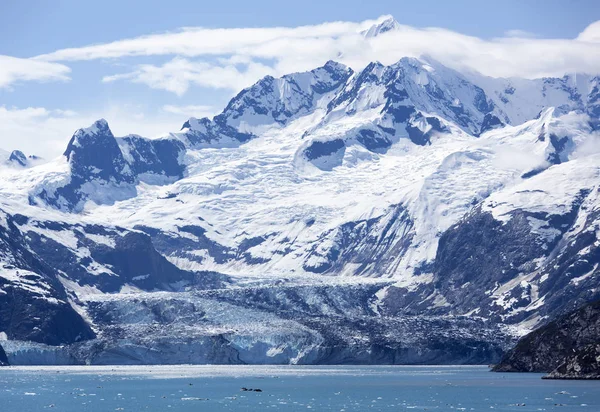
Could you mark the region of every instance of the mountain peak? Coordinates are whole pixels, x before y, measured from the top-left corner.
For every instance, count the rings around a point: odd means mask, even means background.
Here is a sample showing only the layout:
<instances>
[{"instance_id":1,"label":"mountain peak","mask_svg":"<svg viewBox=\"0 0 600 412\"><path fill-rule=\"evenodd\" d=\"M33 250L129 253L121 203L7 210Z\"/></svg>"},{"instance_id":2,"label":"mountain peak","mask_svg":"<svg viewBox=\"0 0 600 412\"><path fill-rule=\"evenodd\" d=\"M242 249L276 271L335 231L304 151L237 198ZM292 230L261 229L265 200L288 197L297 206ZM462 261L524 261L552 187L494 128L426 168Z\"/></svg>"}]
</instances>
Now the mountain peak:
<instances>
[{"instance_id":1,"label":"mountain peak","mask_svg":"<svg viewBox=\"0 0 600 412\"><path fill-rule=\"evenodd\" d=\"M210 124L210 119L206 118L207 117L203 118L190 117L187 121L185 121L180 130L188 129L193 130L197 130L201 128L203 126L207 127L206 126Z\"/></svg>"},{"instance_id":2,"label":"mountain peak","mask_svg":"<svg viewBox=\"0 0 600 412\"><path fill-rule=\"evenodd\" d=\"M80 149L88 146L92 147L97 145L99 141L106 140L115 142L113 146L116 145L115 139L105 119L99 119L90 126L86 128L79 129L75 132L70 141L64 154L69 160L72 154L78 148Z\"/></svg>"},{"instance_id":3,"label":"mountain peak","mask_svg":"<svg viewBox=\"0 0 600 412\"><path fill-rule=\"evenodd\" d=\"M12 162L24 167L27 166L27 158L23 152L19 150L13 150L8 160L10 162Z\"/></svg>"},{"instance_id":4,"label":"mountain peak","mask_svg":"<svg viewBox=\"0 0 600 412\"><path fill-rule=\"evenodd\" d=\"M400 59L396 64L397 65L402 65L415 67L419 67L428 66L430 65L426 58L422 57L405 56Z\"/></svg>"},{"instance_id":5,"label":"mountain peak","mask_svg":"<svg viewBox=\"0 0 600 412\"><path fill-rule=\"evenodd\" d=\"M105 119L102 118L96 121L90 126L89 127L80 129L83 135L84 134L90 134L94 135L101 134L107 134L107 132L111 134L112 136L112 132L110 130L108 123Z\"/></svg>"},{"instance_id":6,"label":"mountain peak","mask_svg":"<svg viewBox=\"0 0 600 412\"><path fill-rule=\"evenodd\" d=\"M338 71L338 70L343 71L348 70L347 66L343 64L333 60L328 60L323 66L323 68Z\"/></svg>"},{"instance_id":7,"label":"mountain peak","mask_svg":"<svg viewBox=\"0 0 600 412\"><path fill-rule=\"evenodd\" d=\"M361 32L362 35L366 38L371 38L376 37L387 32L398 30L401 28L400 24L395 20L393 16L386 16L385 19L375 24L368 29Z\"/></svg>"},{"instance_id":8,"label":"mountain peak","mask_svg":"<svg viewBox=\"0 0 600 412\"><path fill-rule=\"evenodd\" d=\"M31 155L27 156L25 153L20 150L13 150L10 154L0 149L0 156L2 164L3 164L19 168L28 168L36 165L42 162L42 158L35 155Z\"/></svg>"},{"instance_id":9,"label":"mountain peak","mask_svg":"<svg viewBox=\"0 0 600 412\"><path fill-rule=\"evenodd\" d=\"M80 129L75 132L70 141L64 154L70 162L74 169L92 166L99 170L111 170L116 169L121 170L125 163L116 140L108 125L107 121L103 119L99 119L89 127Z\"/></svg>"}]
</instances>

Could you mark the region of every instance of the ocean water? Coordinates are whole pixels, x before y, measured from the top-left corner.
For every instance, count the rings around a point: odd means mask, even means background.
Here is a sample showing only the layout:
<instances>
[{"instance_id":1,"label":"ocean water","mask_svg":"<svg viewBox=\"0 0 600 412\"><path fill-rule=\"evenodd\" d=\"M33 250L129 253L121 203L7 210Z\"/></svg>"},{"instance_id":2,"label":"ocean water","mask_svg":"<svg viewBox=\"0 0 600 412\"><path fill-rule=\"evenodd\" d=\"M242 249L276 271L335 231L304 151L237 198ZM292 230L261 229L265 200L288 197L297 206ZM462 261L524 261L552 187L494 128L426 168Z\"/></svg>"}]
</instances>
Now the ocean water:
<instances>
[{"instance_id":1,"label":"ocean water","mask_svg":"<svg viewBox=\"0 0 600 412\"><path fill-rule=\"evenodd\" d=\"M489 372L486 367L460 366L341 366L329 367L273 366L124 366L120 367L18 367L0 368L0 410L4 412L53 411L256 411L272 410L291 411L506 411L600 411L600 381L556 381L542 380L540 374L503 374ZM246 392L241 388L261 390Z\"/></svg>"}]
</instances>

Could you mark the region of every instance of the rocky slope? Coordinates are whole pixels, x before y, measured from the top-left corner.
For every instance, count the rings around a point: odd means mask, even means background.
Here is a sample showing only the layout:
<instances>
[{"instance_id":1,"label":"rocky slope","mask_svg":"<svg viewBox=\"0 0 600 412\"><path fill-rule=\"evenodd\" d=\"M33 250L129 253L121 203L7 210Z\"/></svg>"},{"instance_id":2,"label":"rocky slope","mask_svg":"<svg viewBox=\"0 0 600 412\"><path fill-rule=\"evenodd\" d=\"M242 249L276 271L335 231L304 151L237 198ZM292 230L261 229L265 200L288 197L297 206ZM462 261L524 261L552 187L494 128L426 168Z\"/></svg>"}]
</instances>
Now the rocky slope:
<instances>
[{"instance_id":1,"label":"rocky slope","mask_svg":"<svg viewBox=\"0 0 600 412\"><path fill-rule=\"evenodd\" d=\"M550 372L547 378L560 379L600 379L600 301L596 301L557 319L523 337L514 348L509 351L499 364L494 367L494 371L505 372Z\"/></svg>"},{"instance_id":2,"label":"rocky slope","mask_svg":"<svg viewBox=\"0 0 600 412\"><path fill-rule=\"evenodd\" d=\"M493 363L519 336L575 307L600 298L600 167L597 75L572 75L554 79L491 79L452 70L428 58L404 58L389 67L375 62L358 72L333 61L308 72L265 78L236 95L214 119L188 119L179 131L159 139L114 135L105 119L75 132L61 157L34 167L0 168L0 335L10 363L175 363L179 362L298 363ZM369 36L395 29L393 22L364 33Z\"/></svg>"},{"instance_id":3,"label":"rocky slope","mask_svg":"<svg viewBox=\"0 0 600 412\"><path fill-rule=\"evenodd\" d=\"M589 379L600 380L600 344L592 344L578 350L573 354L567 357L564 363L562 364L549 374L543 377L545 379Z\"/></svg>"},{"instance_id":4,"label":"rocky slope","mask_svg":"<svg viewBox=\"0 0 600 412\"><path fill-rule=\"evenodd\" d=\"M9 366L8 359L4 350L1 345L0 348L0 366Z\"/></svg>"}]
</instances>

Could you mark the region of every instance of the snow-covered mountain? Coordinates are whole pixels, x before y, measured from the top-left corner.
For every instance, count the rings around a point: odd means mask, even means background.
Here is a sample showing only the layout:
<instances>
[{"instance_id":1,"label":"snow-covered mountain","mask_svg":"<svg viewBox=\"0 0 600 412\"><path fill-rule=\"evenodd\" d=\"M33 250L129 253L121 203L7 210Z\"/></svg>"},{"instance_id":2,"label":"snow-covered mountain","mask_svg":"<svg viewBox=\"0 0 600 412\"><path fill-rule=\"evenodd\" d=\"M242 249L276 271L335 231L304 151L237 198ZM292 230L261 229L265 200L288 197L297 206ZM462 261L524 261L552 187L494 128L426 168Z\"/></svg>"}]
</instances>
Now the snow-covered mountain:
<instances>
[{"instance_id":1,"label":"snow-covered mountain","mask_svg":"<svg viewBox=\"0 0 600 412\"><path fill-rule=\"evenodd\" d=\"M4 168L8 167L13 168L26 168L41 164L44 160L36 155L32 155L26 156L22 151L18 150L13 150L12 152L8 152L0 149L0 168Z\"/></svg>"},{"instance_id":2,"label":"snow-covered mountain","mask_svg":"<svg viewBox=\"0 0 600 412\"><path fill-rule=\"evenodd\" d=\"M389 67L376 62L357 72L333 61L309 72L264 78L232 99L223 112L212 119L189 118L180 131L156 140L135 136L115 137L104 119L74 133L62 157L32 168L0 170L0 343L12 363L160 363L196 362L251 363L391 363L490 362L496 360L514 339L546 320L600 296L600 152L598 76L576 74L557 79L491 79L470 73L462 74L426 57L402 59ZM388 22L362 34L369 36L396 29L398 23Z\"/></svg>"},{"instance_id":3,"label":"snow-covered mountain","mask_svg":"<svg viewBox=\"0 0 600 412\"><path fill-rule=\"evenodd\" d=\"M368 29L360 32L362 35L368 38L376 37L387 32L398 30L400 29L400 24L392 17L388 17L382 21L373 25Z\"/></svg>"}]
</instances>

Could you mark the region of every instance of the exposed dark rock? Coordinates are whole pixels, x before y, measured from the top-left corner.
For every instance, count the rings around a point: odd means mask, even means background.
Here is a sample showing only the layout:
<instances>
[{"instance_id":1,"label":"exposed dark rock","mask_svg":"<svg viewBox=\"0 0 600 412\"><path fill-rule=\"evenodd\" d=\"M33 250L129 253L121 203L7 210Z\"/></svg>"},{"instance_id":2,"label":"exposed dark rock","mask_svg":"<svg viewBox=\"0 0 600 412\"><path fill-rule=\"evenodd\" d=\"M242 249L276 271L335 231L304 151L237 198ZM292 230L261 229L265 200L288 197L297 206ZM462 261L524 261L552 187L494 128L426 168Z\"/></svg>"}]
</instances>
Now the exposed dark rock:
<instances>
[{"instance_id":1,"label":"exposed dark rock","mask_svg":"<svg viewBox=\"0 0 600 412\"><path fill-rule=\"evenodd\" d=\"M410 244L411 236L410 232L413 224L407 211L401 206L397 205L392 207L388 213L381 217L372 219L348 222L333 230L322 235L320 241L316 242L311 249L304 265L305 270L315 273L339 272L346 265L354 265L354 275L367 274L383 274L390 270L393 264L395 256L400 255L406 251ZM321 247L322 242L328 246L325 250Z\"/></svg>"},{"instance_id":2,"label":"exposed dark rock","mask_svg":"<svg viewBox=\"0 0 600 412\"><path fill-rule=\"evenodd\" d=\"M14 150L10 155L8 161L21 166L24 167L28 165L28 161L27 158L23 152L19 150Z\"/></svg>"},{"instance_id":3,"label":"exposed dark rock","mask_svg":"<svg viewBox=\"0 0 600 412\"><path fill-rule=\"evenodd\" d=\"M30 204L36 204L38 199L58 209L77 212L81 211L86 201L91 199L98 203L109 204L137 195L136 185L141 180L147 180L151 183L163 184L183 177L185 168L182 162L185 147L183 143L177 139L167 138L153 140L133 135L116 139L106 121L102 118L88 128L77 130L71 139L64 154L69 164L70 174L63 184L55 188L41 186L34 190L30 197Z\"/></svg>"},{"instance_id":4,"label":"exposed dark rock","mask_svg":"<svg viewBox=\"0 0 600 412\"><path fill-rule=\"evenodd\" d=\"M501 362L494 367L494 371L503 372L553 372L552 376L558 377L562 376L577 377L577 367L581 367L580 376L598 374L598 361L592 362L591 358L596 352L600 339L600 301L597 301L550 322L522 338L504 357Z\"/></svg>"},{"instance_id":5,"label":"exposed dark rock","mask_svg":"<svg viewBox=\"0 0 600 412\"><path fill-rule=\"evenodd\" d=\"M147 226L136 226L135 229L140 230L149 235L156 250L166 256L182 257L195 262L201 263L204 258L192 252L203 249L207 251L208 255L214 259L217 263L223 263L236 256L236 251L223 246L207 237L203 228L199 226L188 225L179 228L179 231L193 234L197 239L192 239L188 236L180 236Z\"/></svg>"},{"instance_id":6,"label":"exposed dark rock","mask_svg":"<svg viewBox=\"0 0 600 412\"><path fill-rule=\"evenodd\" d=\"M321 157L329 156L345 148L345 142L341 139L334 139L336 140L324 141L326 142L316 141L312 142L305 150L304 153L306 157L309 161L317 159Z\"/></svg>"},{"instance_id":7,"label":"exposed dark rock","mask_svg":"<svg viewBox=\"0 0 600 412\"><path fill-rule=\"evenodd\" d=\"M563 364L562 364L549 374L543 377L543 379L591 379L600 380L600 343L588 345L578 350L573 354L568 356Z\"/></svg>"},{"instance_id":8,"label":"exposed dark rock","mask_svg":"<svg viewBox=\"0 0 600 412\"><path fill-rule=\"evenodd\" d=\"M484 117L482 125L481 124L480 134L485 132L491 130L505 126L505 125L495 114L491 113L487 113Z\"/></svg>"},{"instance_id":9,"label":"exposed dark rock","mask_svg":"<svg viewBox=\"0 0 600 412\"><path fill-rule=\"evenodd\" d=\"M55 269L48 265L32 252L23 242L23 238L11 216L6 215L7 227L0 226L0 253L2 269L13 274L8 277L0 277L0 331L5 331L9 340L26 340L53 345L68 344L93 338L95 334L87 324L68 302L67 293L55 274Z\"/></svg>"},{"instance_id":10,"label":"exposed dark rock","mask_svg":"<svg viewBox=\"0 0 600 412\"><path fill-rule=\"evenodd\" d=\"M8 366L9 364L8 359L4 350L0 344L0 366Z\"/></svg>"},{"instance_id":11,"label":"exposed dark rock","mask_svg":"<svg viewBox=\"0 0 600 412\"><path fill-rule=\"evenodd\" d=\"M527 218L529 214L522 212L515 212L511 220L506 223L498 221L489 213L476 211L443 233L439 241L434 270L435 275L434 282L435 288L448 298L453 307L459 307L466 312L479 308L484 311L481 315L497 316L497 311L482 303L488 299L486 292L498 284L502 284L518 276L529 262L547 252L540 248L537 236L531 232ZM466 283L471 287L463 287Z\"/></svg>"},{"instance_id":12,"label":"exposed dark rock","mask_svg":"<svg viewBox=\"0 0 600 412\"><path fill-rule=\"evenodd\" d=\"M364 129L359 132L357 139L365 148L373 152L378 152L382 153L386 151L392 144L392 140L387 136L383 135L372 130Z\"/></svg>"},{"instance_id":13,"label":"exposed dark rock","mask_svg":"<svg viewBox=\"0 0 600 412\"><path fill-rule=\"evenodd\" d=\"M431 144L431 137L436 133L445 132L446 130L445 126L443 126L439 119L435 117L425 117L418 113L406 126L406 131L408 134L411 141L416 144L422 146ZM424 131L420 129L422 128L412 125L424 117L425 121L429 126L429 130Z\"/></svg>"},{"instance_id":14,"label":"exposed dark rock","mask_svg":"<svg viewBox=\"0 0 600 412\"><path fill-rule=\"evenodd\" d=\"M214 144L225 139L229 141L223 144L230 145L243 143L257 136L250 132L240 130L237 125L239 119L245 116L264 116L265 124L274 123L284 125L290 120L314 110L314 102L316 97L341 87L353 73L351 69L339 63L329 61L323 66L306 73L299 73L287 75L278 80L268 75L250 87L243 90L232 99L223 111L212 120L207 118L199 119L192 118L183 125L185 135L191 145L198 147ZM307 85L305 81L296 81L299 75L310 76L315 83ZM281 82L285 83L285 96L281 97L278 86Z\"/></svg>"},{"instance_id":15,"label":"exposed dark rock","mask_svg":"<svg viewBox=\"0 0 600 412\"><path fill-rule=\"evenodd\" d=\"M536 310L540 316L554 318L583 304L600 298L600 292L594 286L600 271L595 265L600 261L600 247L594 243L596 238L593 230L581 232L567 243L562 239L575 224L584 201L590 192L583 189L564 214L556 215L515 210L508 221L502 222L495 219L490 212L484 212L476 208L441 235L434 264L434 286L447 300L455 313L466 313L475 309L480 316L490 316L498 321L521 322L532 314L527 308L533 301L532 287L528 282L515 284L503 298L502 303L491 298L495 288L511 280L535 271L538 275L532 279L539 282L538 296L547 296L542 308ZM544 236L532 229L531 222L536 222L546 230L552 230L553 236ZM535 259L553 257L542 269L537 267ZM588 216L587 225L597 219L598 213L594 212ZM571 282L577 278L589 273L587 277ZM542 273L546 275L546 281L541 280Z\"/></svg>"},{"instance_id":16,"label":"exposed dark rock","mask_svg":"<svg viewBox=\"0 0 600 412\"><path fill-rule=\"evenodd\" d=\"M139 175L147 173L155 175L176 178L178 179L183 177L185 168L180 159L186 150L183 142L173 138L152 139L147 139L139 136L131 135L122 138L118 140L122 149L128 154L130 167L134 174Z\"/></svg>"},{"instance_id":17,"label":"exposed dark rock","mask_svg":"<svg viewBox=\"0 0 600 412\"><path fill-rule=\"evenodd\" d=\"M31 292L26 287L22 287L18 284L5 283L0 278L0 288L8 293L0 295L0 330L4 331L9 339L16 340L32 341L49 345L59 345L68 344L93 338L95 335L89 326L73 308L65 301L58 301L54 298L49 299ZM49 288L47 290L48 296L56 296L65 295L64 291ZM34 275L29 275L31 280L38 284Z\"/></svg>"},{"instance_id":18,"label":"exposed dark rock","mask_svg":"<svg viewBox=\"0 0 600 412\"><path fill-rule=\"evenodd\" d=\"M133 183L133 177L130 171L126 169L127 164L122 154L118 144L106 121L102 119L95 122L89 129L81 129L76 132L71 139L64 154L68 161L71 167L71 172L74 177L85 180L91 176L97 177L107 181L112 179L116 182L120 182Z\"/></svg>"}]
</instances>

